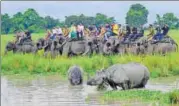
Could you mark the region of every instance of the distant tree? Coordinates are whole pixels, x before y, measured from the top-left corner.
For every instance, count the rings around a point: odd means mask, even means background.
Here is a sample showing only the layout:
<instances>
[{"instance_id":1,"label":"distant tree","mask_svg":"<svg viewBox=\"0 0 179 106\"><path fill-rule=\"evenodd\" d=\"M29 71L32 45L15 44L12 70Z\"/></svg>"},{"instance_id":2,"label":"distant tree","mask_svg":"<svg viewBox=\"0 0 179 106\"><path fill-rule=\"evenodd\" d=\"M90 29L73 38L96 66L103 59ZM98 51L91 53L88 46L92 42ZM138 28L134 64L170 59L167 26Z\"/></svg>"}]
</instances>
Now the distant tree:
<instances>
[{"instance_id":1,"label":"distant tree","mask_svg":"<svg viewBox=\"0 0 179 106\"><path fill-rule=\"evenodd\" d=\"M5 15L1 15L1 21L2 19L1 24L2 25L1 28L2 33L7 34L8 34L11 28L12 24L12 22L8 14L3 14Z\"/></svg>"},{"instance_id":2,"label":"distant tree","mask_svg":"<svg viewBox=\"0 0 179 106\"><path fill-rule=\"evenodd\" d=\"M134 26L139 27L141 25L143 25L147 23L147 20L149 12L148 11L143 5L139 4L135 4L131 5L131 6L128 12L127 13L126 19L126 23L130 25L130 26Z\"/></svg>"},{"instance_id":3,"label":"distant tree","mask_svg":"<svg viewBox=\"0 0 179 106\"><path fill-rule=\"evenodd\" d=\"M172 13L165 13L161 18L161 16L157 14L156 17L157 20L156 21L157 24L163 26L163 24L165 24L169 25L169 27L173 29L178 28L178 21L179 19Z\"/></svg>"},{"instance_id":4,"label":"distant tree","mask_svg":"<svg viewBox=\"0 0 179 106\"><path fill-rule=\"evenodd\" d=\"M45 23L45 28L50 29L58 25L59 24L59 20L57 19L53 19L52 17L48 16L47 15L44 19Z\"/></svg>"}]
</instances>

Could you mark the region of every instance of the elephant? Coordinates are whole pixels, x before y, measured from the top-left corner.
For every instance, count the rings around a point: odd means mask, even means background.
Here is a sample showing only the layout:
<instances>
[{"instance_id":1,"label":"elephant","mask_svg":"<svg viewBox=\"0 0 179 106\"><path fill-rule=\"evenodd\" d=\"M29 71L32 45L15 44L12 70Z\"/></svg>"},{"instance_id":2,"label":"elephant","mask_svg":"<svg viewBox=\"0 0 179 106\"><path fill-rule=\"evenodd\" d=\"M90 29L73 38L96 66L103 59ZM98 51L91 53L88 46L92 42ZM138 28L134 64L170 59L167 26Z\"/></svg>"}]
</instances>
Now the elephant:
<instances>
[{"instance_id":1,"label":"elephant","mask_svg":"<svg viewBox=\"0 0 179 106\"><path fill-rule=\"evenodd\" d=\"M141 42L143 43L139 45L141 55L142 54L157 54L158 53L164 55L167 53L172 52L176 52L178 50L178 46L177 43L167 42L158 42L148 41L144 41L146 42Z\"/></svg>"},{"instance_id":2,"label":"elephant","mask_svg":"<svg viewBox=\"0 0 179 106\"><path fill-rule=\"evenodd\" d=\"M75 65L71 66L68 70L68 79L72 86L73 85L79 85L83 83L83 73L82 75L83 72L82 67L81 69L78 65Z\"/></svg>"},{"instance_id":3,"label":"elephant","mask_svg":"<svg viewBox=\"0 0 179 106\"><path fill-rule=\"evenodd\" d=\"M147 67L139 63L133 62L129 62L131 63L121 64L115 64L111 66L106 69L102 69L101 71L97 71L96 75L93 77L89 79L88 78L87 85L94 86L98 85L99 86L103 84L110 85L113 90L117 90L117 86L122 87L123 90L131 89L136 88L144 88L148 81L150 76L150 73Z\"/></svg>"},{"instance_id":4,"label":"elephant","mask_svg":"<svg viewBox=\"0 0 179 106\"><path fill-rule=\"evenodd\" d=\"M114 54L119 53L119 49L120 41L118 38L112 36L110 37L109 38L103 45L103 49L102 50L104 55L110 55Z\"/></svg>"},{"instance_id":5,"label":"elephant","mask_svg":"<svg viewBox=\"0 0 179 106\"><path fill-rule=\"evenodd\" d=\"M51 58L52 56L54 58L55 57L62 54L62 51L63 49L58 39L54 39L51 44L50 49Z\"/></svg>"},{"instance_id":6,"label":"elephant","mask_svg":"<svg viewBox=\"0 0 179 106\"><path fill-rule=\"evenodd\" d=\"M33 45L19 45L12 42L8 42L5 48L5 53L6 55L8 51L13 51L13 53L21 53L19 52L26 53L32 53L36 54L38 50L37 45L38 44L31 46Z\"/></svg>"},{"instance_id":7,"label":"elephant","mask_svg":"<svg viewBox=\"0 0 179 106\"><path fill-rule=\"evenodd\" d=\"M81 55L91 55L93 51L92 45L92 41L87 39L83 39L85 40L79 40L73 41L75 40L67 41L67 40L62 44L63 48L62 55L66 56Z\"/></svg>"}]
</instances>

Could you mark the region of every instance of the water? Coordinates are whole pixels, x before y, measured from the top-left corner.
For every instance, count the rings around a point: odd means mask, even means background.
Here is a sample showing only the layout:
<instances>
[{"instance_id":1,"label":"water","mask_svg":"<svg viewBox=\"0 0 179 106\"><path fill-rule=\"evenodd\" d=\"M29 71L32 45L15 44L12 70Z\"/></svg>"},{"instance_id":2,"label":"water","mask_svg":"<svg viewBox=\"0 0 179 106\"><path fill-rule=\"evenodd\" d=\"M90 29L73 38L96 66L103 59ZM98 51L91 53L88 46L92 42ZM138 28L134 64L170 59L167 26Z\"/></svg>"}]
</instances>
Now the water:
<instances>
[{"instance_id":1,"label":"water","mask_svg":"<svg viewBox=\"0 0 179 106\"><path fill-rule=\"evenodd\" d=\"M69 82L65 80L61 80L61 79L55 76L44 77L40 77L36 79L31 80L17 79L19 78L14 79L10 79L2 75L1 80L1 106L110 106L121 106L120 103L109 103L108 105L104 105L100 104L97 100L100 95L101 95L96 89L96 87L91 86L87 86L84 81L84 84L80 86L70 86ZM167 92L177 87L176 85L177 83L176 78L175 78L168 80L164 79L156 80L152 81L151 79L146 87L146 89L156 90L160 90L166 92ZM146 104L144 103L133 103L129 106L150 106ZM86 100L87 96L89 95L90 99L87 103Z\"/></svg>"}]
</instances>

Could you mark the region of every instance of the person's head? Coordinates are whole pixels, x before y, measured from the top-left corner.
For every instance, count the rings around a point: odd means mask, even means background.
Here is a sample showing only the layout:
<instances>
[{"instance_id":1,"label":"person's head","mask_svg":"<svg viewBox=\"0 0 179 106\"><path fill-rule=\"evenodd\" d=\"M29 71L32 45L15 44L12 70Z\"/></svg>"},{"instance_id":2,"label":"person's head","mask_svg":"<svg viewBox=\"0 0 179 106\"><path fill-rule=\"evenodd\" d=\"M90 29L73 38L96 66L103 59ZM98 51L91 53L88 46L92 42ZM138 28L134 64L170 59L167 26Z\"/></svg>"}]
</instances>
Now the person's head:
<instances>
[{"instance_id":1,"label":"person's head","mask_svg":"<svg viewBox=\"0 0 179 106\"><path fill-rule=\"evenodd\" d=\"M168 27L168 25L166 24L164 24L164 27Z\"/></svg>"},{"instance_id":2,"label":"person's head","mask_svg":"<svg viewBox=\"0 0 179 106\"><path fill-rule=\"evenodd\" d=\"M154 26L151 24L149 24L149 28L152 28Z\"/></svg>"},{"instance_id":3,"label":"person's head","mask_svg":"<svg viewBox=\"0 0 179 106\"><path fill-rule=\"evenodd\" d=\"M119 27L121 27L121 24L118 24Z\"/></svg>"}]
</instances>

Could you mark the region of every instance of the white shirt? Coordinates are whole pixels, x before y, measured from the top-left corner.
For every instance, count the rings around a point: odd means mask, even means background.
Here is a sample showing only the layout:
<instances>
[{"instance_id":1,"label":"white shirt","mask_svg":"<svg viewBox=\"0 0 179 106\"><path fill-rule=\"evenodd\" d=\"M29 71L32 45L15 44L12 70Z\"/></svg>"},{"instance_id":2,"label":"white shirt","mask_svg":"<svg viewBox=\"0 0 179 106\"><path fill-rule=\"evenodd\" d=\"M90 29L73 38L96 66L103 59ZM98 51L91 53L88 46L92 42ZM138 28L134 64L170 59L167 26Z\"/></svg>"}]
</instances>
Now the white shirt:
<instances>
[{"instance_id":1,"label":"white shirt","mask_svg":"<svg viewBox=\"0 0 179 106\"><path fill-rule=\"evenodd\" d=\"M57 34L57 30L55 29L53 29L52 32L53 34Z\"/></svg>"},{"instance_id":2,"label":"white shirt","mask_svg":"<svg viewBox=\"0 0 179 106\"><path fill-rule=\"evenodd\" d=\"M57 34L62 34L63 33L61 28L58 28L57 30Z\"/></svg>"},{"instance_id":3,"label":"white shirt","mask_svg":"<svg viewBox=\"0 0 179 106\"><path fill-rule=\"evenodd\" d=\"M84 26L82 25L78 25L78 29L77 27L78 31L79 32L80 32L84 30Z\"/></svg>"}]
</instances>

